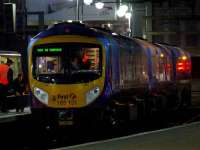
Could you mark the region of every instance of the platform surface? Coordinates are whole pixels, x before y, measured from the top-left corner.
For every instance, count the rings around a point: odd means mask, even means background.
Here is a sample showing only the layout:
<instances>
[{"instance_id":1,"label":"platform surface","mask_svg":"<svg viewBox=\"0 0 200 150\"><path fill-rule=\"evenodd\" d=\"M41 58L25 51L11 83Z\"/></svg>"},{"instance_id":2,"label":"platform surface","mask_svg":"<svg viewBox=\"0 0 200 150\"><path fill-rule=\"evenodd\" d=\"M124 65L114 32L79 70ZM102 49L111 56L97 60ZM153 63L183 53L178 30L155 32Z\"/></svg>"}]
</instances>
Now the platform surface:
<instances>
[{"instance_id":1,"label":"platform surface","mask_svg":"<svg viewBox=\"0 0 200 150\"><path fill-rule=\"evenodd\" d=\"M17 117L25 115L27 115L31 114L31 112L30 107L25 107L24 112L16 112L16 109L11 109L7 111L9 112L0 112L0 123L9 122L14 121L18 118Z\"/></svg>"},{"instance_id":2,"label":"platform surface","mask_svg":"<svg viewBox=\"0 0 200 150\"><path fill-rule=\"evenodd\" d=\"M142 133L119 138L96 142L83 144L79 145L60 148L56 149L59 150L200 150L200 122L196 122L194 123L188 124L180 126L154 131L146 132Z\"/></svg>"}]
</instances>

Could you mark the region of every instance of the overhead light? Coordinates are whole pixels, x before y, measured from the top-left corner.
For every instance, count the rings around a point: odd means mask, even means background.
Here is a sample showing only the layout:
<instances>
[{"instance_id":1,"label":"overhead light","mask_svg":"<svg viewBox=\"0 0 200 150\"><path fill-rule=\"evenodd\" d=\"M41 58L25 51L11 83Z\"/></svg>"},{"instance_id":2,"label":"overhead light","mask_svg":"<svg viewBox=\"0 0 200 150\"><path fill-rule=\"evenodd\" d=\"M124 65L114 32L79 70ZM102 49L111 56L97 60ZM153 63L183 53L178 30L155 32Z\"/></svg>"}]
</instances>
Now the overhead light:
<instances>
[{"instance_id":1,"label":"overhead light","mask_svg":"<svg viewBox=\"0 0 200 150\"><path fill-rule=\"evenodd\" d=\"M124 12L126 12L128 10L128 6L126 5L122 5L118 8L120 9Z\"/></svg>"},{"instance_id":2,"label":"overhead light","mask_svg":"<svg viewBox=\"0 0 200 150\"><path fill-rule=\"evenodd\" d=\"M89 5L94 1L92 0L84 0L84 4Z\"/></svg>"},{"instance_id":3,"label":"overhead light","mask_svg":"<svg viewBox=\"0 0 200 150\"><path fill-rule=\"evenodd\" d=\"M143 34L142 38L145 39L147 38L147 35L145 34Z\"/></svg>"},{"instance_id":4,"label":"overhead light","mask_svg":"<svg viewBox=\"0 0 200 150\"><path fill-rule=\"evenodd\" d=\"M102 2L97 2L96 4L95 2L95 7L98 9L102 9L104 7L104 3Z\"/></svg>"},{"instance_id":5,"label":"overhead light","mask_svg":"<svg viewBox=\"0 0 200 150\"><path fill-rule=\"evenodd\" d=\"M72 23L74 21L72 20L67 20L67 22Z\"/></svg>"},{"instance_id":6,"label":"overhead light","mask_svg":"<svg viewBox=\"0 0 200 150\"><path fill-rule=\"evenodd\" d=\"M128 6L126 5L121 5L117 11L118 12L116 12L119 17L123 17L126 13L128 9Z\"/></svg>"},{"instance_id":7,"label":"overhead light","mask_svg":"<svg viewBox=\"0 0 200 150\"><path fill-rule=\"evenodd\" d=\"M126 20L127 19L130 19L131 17L131 13L129 12L128 11L125 15Z\"/></svg>"},{"instance_id":8,"label":"overhead light","mask_svg":"<svg viewBox=\"0 0 200 150\"><path fill-rule=\"evenodd\" d=\"M123 10L119 9L120 10L116 10L118 11L116 12L118 17L122 17L126 14L125 13Z\"/></svg>"}]
</instances>

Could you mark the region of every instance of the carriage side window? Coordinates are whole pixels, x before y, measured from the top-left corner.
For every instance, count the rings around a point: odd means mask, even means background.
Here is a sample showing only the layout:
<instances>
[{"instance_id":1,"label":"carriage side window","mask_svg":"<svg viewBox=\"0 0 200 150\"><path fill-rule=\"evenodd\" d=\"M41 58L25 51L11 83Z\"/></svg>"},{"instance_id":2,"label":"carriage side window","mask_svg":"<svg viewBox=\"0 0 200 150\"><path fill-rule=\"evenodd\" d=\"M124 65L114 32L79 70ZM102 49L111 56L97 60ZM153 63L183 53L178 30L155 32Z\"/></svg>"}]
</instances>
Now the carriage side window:
<instances>
[{"instance_id":1,"label":"carriage side window","mask_svg":"<svg viewBox=\"0 0 200 150\"><path fill-rule=\"evenodd\" d=\"M121 45L120 48L120 85L123 86L127 86L127 83L129 83L128 79L129 75L127 75L131 72L127 69L129 69L127 63L129 63L129 54L126 49L126 48Z\"/></svg>"},{"instance_id":2,"label":"carriage side window","mask_svg":"<svg viewBox=\"0 0 200 150\"><path fill-rule=\"evenodd\" d=\"M169 82L171 80L173 75L172 68L172 61L169 56L168 58L167 56L167 61L165 69L166 69L166 77Z\"/></svg>"},{"instance_id":3,"label":"carriage side window","mask_svg":"<svg viewBox=\"0 0 200 150\"><path fill-rule=\"evenodd\" d=\"M159 66L159 79L162 81L167 81L171 80L172 71L171 70L172 62L170 60L169 56L165 53L160 53Z\"/></svg>"},{"instance_id":4,"label":"carriage side window","mask_svg":"<svg viewBox=\"0 0 200 150\"><path fill-rule=\"evenodd\" d=\"M133 61L134 63L133 68L134 80L141 82L144 82L148 80L147 71L147 59L145 57L146 55L141 51L136 52L134 55L134 59L133 57L134 61Z\"/></svg>"},{"instance_id":5,"label":"carriage side window","mask_svg":"<svg viewBox=\"0 0 200 150\"><path fill-rule=\"evenodd\" d=\"M144 81L148 81L149 80L148 76L148 72L147 69L148 71L147 64L147 58L145 53L143 51L142 59L141 57L142 63L140 64L143 64L141 68L141 80Z\"/></svg>"},{"instance_id":6,"label":"carriage side window","mask_svg":"<svg viewBox=\"0 0 200 150\"><path fill-rule=\"evenodd\" d=\"M160 53L159 62L159 79L160 81L164 81L166 80L165 76L166 77L165 67L166 61L166 56L162 53Z\"/></svg>"},{"instance_id":7,"label":"carriage side window","mask_svg":"<svg viewBox=\"0 0 200 150\"><path fill-rule=\"evenodd\" d=\"M152 61L153 59L153 78L154 78L159 81L165 81L166 79L165 65L166 63L166 55L165 57L163 53L158 54L160 53L157 53L157 54L153 56Z\"/></svg>"},{"instance_id":8,"label":"carriage side window","mask_svg":"<svg viewBox=\"0 0 200 150\"><path fill-rule=\"evenodd\" d=\"M159 55L156 53L158 53L156 49L155 48L152 52L152 78L156 80L160 80L160 71L158 70L160 70L159 66L160 68L159 59Z\"/></svg>"}]
</instances>

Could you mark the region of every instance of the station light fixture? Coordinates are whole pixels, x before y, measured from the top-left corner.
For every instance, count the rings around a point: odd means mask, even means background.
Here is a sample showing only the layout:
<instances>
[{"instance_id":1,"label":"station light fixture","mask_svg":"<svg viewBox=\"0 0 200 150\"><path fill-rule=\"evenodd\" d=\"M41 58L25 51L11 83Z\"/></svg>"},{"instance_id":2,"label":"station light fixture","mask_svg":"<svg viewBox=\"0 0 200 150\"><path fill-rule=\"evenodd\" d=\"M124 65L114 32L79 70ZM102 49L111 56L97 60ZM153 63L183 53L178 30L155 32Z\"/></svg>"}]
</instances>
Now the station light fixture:
<instances>
[{"instance_id":1,"label":"station light fixture","mask_svg":"<svg viewBox=\"0 0 200 150\"><path fill-rule=\"evenodd\" d=\"M87 5L88 5L92 4L93 0L84 0L84 4Z\"/></svg>"},{"instance_id":2,"label":"station light fixture","mask_svg":"<svg viewBox=\"0 0 200 150\"><path fill-rule=\"evenodd\" d=\"M116 13L118 17L122 17L125 16L125 15L128 10L128 6L126 5L120 5L120 6Z\"/></svg>"},{"instance_id":3,"label":"station light fixture","mask_svg":"<svg viewBox=\"0 0 200 150\"><path fill-rule=\"evenodd\" d=\"M120 9L124 12L127 12L128 8L128 6L126 5L122 5L118 8Z\"/></svg>"},{"instance_id":4,"label":"station light fixture","mask_svg":"<svg viewBox=\"0 0 200 150\"><path fill-rule=\"evenodd\" d=\"M111 28L111 24L109 23L106 25L110 28Z\"/></svg>"},{"instance_id":5,"label":"station light fixture","mask_svg":"<svg viewBox=\"0 0 200 150\"><path fill-rule=\"evenodd\" d=\"M74 21L72 20L67 20L67 22L72 23Z\"/></svg>"},{"instance_id":6,"label":"station light fixture","mask_svg":"<svg viewBox=\"0 0 200 150\"><path fill-rule=\"evenodd\" d=\"M131 12L126 12L125 17L126 19L130 19L131 17Z\"/></svg>"},{"instance_id":7,"label":"station light fixture","mask_svg":"<svg viewBox=\"0 0 200 150\"><path fill-rule=\"evenodd\" d=\"M104 7L104 3L102 2L97 2L96 4L95 2L95 7L98 9L102 9Z\"/></svg>"},{"instance_id":8,"label":"station light fixture","mask_svg":"<svg viewBox=\"0 0 200 150\"><path fill-rule=\"evenodd\" d=\"M121 10L119 8L119 11L118 9L116 13L118 17L122 17L126 14Z\"/></svg>"}]
</instances>

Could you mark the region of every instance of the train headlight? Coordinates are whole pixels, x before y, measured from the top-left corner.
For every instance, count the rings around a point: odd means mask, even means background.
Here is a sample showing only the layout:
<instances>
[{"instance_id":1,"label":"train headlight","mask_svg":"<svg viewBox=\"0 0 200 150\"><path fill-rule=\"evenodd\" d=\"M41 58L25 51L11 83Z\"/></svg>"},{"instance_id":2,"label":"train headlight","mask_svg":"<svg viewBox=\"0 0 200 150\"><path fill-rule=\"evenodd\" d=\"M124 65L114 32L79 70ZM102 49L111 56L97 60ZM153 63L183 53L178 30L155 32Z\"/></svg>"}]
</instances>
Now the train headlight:
<instances>
[{"instance_id":1,"label":"train headlight","mask_svg":"<svg viewBox=\"0 0 200 150\"><path fill-rule=\"evenodd\" d=\"M86 93L86 100L87 104L89 104L95 100L100 94L100 90L99 87L96 87Z\"/></svg>"},{"instance_id":2,"label":"train headlight","mask_svg":"<svg viewBox=\"0 0 200 150\"><path fill-rule=\"evenodd\" d=\"M45 104L48 104L48 93L39 88L35 87L34 90L34 96L40 101Z\"/></svg>"}]
</instances>

